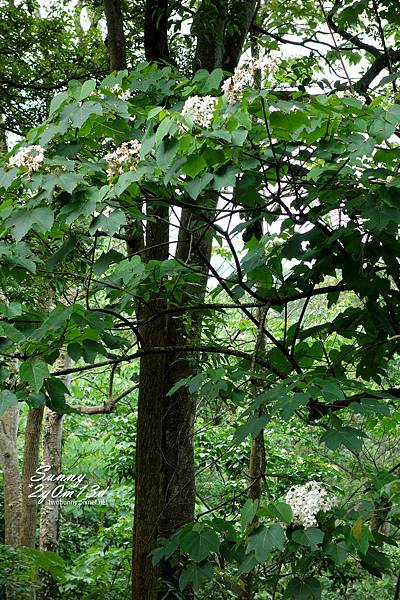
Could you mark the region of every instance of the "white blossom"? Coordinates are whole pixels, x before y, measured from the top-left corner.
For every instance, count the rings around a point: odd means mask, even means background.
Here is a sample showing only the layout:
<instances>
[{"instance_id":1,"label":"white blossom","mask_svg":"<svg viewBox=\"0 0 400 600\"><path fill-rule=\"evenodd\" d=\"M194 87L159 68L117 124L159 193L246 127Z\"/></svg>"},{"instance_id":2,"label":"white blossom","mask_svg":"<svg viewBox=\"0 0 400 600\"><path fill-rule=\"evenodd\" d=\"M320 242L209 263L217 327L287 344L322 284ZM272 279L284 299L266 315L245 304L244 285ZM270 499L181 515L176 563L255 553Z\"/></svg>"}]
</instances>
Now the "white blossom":
<instances>
[{"instance_id":1,"label":"white blossom","mask_svg":"<svg viewBox=\"0 0 400 600\"><path fill-rule=\"evenodd\" d=\"M185 102L182 111L182 116L187 116L196 124L205 128L209 127L213 119L215 107L217 99L214 97L209 95L207 96L193 96L188 98Z\"/></svg>"},{"instance_id":2,"label":"white blossom","mask_svg":"<svg viewBox=\"0 0 400 600\"><path fill-rule=\"evenodd\" d=\"M137 140L129 140L131 141L124 142L114 151L104 156L104 159L108 162L107 175L110 181L115 174L122 174L126 168L132 171L136 170L139 162L140 162L140 157L141 143Z\"/></svg>"},{"instance_id":3,"label":"white blossom","mask_svg":"<svg viewBox=\"0 0 400 600\"><path fill-rule=\"evenodd\" d=\"M44 159L44 148L39 145L32 145L21 148L17 153L17 154L11 157L8 162L9 166L24 167L29 177L36 171L40 168L40 166Z\"/></svg>"},{"instance_id":4,"label":"white blossom","mask_svg":"<svg viewBox=\"0 0 400 600\"><path fill-rule=\"evenodd\" d=\"M121 99L124 100L128 100L131 96L131 91L129 90L123 90L119 84L114 84L110 89L110 91L116 95Z\"/></svg>"},{"instance_id":5,"label":"white blossom","mask_svg":"<svg viewBox=\"0 0 400 600\"><path fill-rule=\"evenodd\" d=\"M346 98L353 98L365 103L365 99L364 97L353 90L349 89L345 89L347 90L340 90L336 91L336 96L341 99Z\"/></svg>"},{"instance_id":6,"label":"white blossom","mask_svg":"<svg viewBox=\"0 0 400 600\"><path fill-rule=\"evenodd\" d=\"M308 483L291 487L285 497L286 503L290 505L292 510L293 515L292 522L298 525L302 525L306 528L312 527L317 525L316 515L319 511L326 512L332 509L336 502L335 496L329 496L328 492L318 483L314 481L309 481Z\"/></svg>"},{"instance_id":7,"label":"white blossom","mask_svg":"<svg viewBox=\"0 0 400 600\"><path fill-rule=\"evenodd\" d=\"M268 75L273 75L278 71L281 60L279 52L270 52L270 53L256 60L253 65L253 68L261 71L265 77L270 76Z\"/></svg>"},{"instance_id":8,"label":"white blossom","mask_svg":"<svg viewBox=\"0 0 400 600\"><path fill-rule=\"evenodd\" d=\"M233 76L226 79L222 86L222 90L229 104L233 104L237 102L241 99L243 92L245 88L254 85L254 73L256 70L260 70L263 76L273 75L279 67L280 59L277 53L271 53L259 59L236 68Z\"/></svg>"}]
</instances>

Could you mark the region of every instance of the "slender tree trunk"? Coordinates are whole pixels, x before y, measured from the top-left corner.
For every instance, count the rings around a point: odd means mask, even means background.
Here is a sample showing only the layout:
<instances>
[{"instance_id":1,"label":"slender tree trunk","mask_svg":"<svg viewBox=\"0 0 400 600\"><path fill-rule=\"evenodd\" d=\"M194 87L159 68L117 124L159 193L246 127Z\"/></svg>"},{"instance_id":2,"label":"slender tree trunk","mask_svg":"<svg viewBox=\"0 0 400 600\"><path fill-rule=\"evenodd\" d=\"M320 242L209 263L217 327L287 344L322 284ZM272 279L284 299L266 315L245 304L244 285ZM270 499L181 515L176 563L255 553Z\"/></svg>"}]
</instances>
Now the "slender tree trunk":
<instances>
[{"instance_id":1,"label":"slender tree trunk","mask_svg":"<svg viewBox=\"0 0 400 600\"><path fill-rule=\"evenodd\" d=\"M44 422L43 449L42 464L51 466L47 474L56 476L61 473L62 443L63 416L52 411L46 406ZM58 544L58 538L60 507L59 504L53 504L51 496L53 491L60 484L56 481L46 481L44 483L44 493L49 496L44 500L41 510L40 533L40 549L45 550L56 551Z\"/></svg>"},{"instance_id":2,"label":"slender tree trunk","mask_svg":"<svg viewBox=\"0 0 400 600\"><path fill-rule=\"evenodd\" d=\"M20 545L28 547L35 547L37 512L37 498L31 498L28 496L32 493L31 478L35 473L39 463L39 453L41 430L44 408L39 407L30 409L27 416L24 440L23 465L22 488L22 503L21 522Z\"/></svg>"},{"instance_id":3,"label":"slender tree trunk","mask_svg":"<svg viewBox=\"0 0 400 600\"><path fill-rule=\"evenodd\" d=\"M249 470L248 478L249 486L248 496L254 501L260 499L262 492L262 482L265 472L265 453L264 430L260 430L262 431L253 439L250 453ZM265 309L260 307L257 310L258 327L255 348L253 356L252 369L254 372L256 368L255 360L259 352L265 349L265 344L264 327L266 315ZM241 600L251 600L253 596L254 570L242 577L243 587L237 596ZM255 377L252 382L253 392L253 400L260 391L259 383ZM257 520L256 516L253 521L250 525L253 525ZM260 417L263 412L261 408L259 409Z\"/></svg>"},{"instance_id":4,"label":"slender tree trunk","mask_svg":"<svg viewBox=\"0 0 400 600\"><path fill-rule=\"evenodd\" d=\"M168 538L181 526L194 520L195 482L193 437L196 406L194 399L186 388L182 388L170 397L165 396L164 401L161 492L163 505L159 527L159 536ZM198 212L183 208L176 258L182 262L200 269L203 274L202 280L197 286L190 289L182 301L183 305L188 302L200 303L204 301L207 286L208 264L211 258L212 242L212 234L208 227L198 229L204 222ZM197 36L195 67L211 70L223 66L224 48L224 33L227 17L227 4L220 0L203 0L194 21L193 29ZM179 318L168 319L168 345L198 344L201 336L202 319L200 313L188 314L191 336L186 335L186 330ZM166 394L176 382L193 374L196 369L196 361L189 355L173 354L166 375ZM174 567L167 561L162 561L161 566L161 576L171 589L177 586L180 573L179 567ZM247 20L238 27L240 40L236 42L235 51L236 61L240 59L239 44L241 49L251 21ZM217 196L213 198L214 206L207 216L210 220L217 203ZM160 598L173 600L174 594L172 590L169 595L161 594ZM193 598L193 591L187 589L184 596L189 599ZM244 3L250 6L255 7L255 3Z\"/></svg>"},{"instance_id":5,"label":"slender tree trunk","mask_svg":"<svg viewBox=\"0 0 400 600\"><path fill-rule=\"evenodd\" d=\"M193 439L196 408L195 400L186 387L182 387L173 395L167 396L168 392L175 383L192 375L196 368L195 357L185 354L174 353L169 356L169 362L166 373L166 382L163 409L163 424L161 493L163 506L159 526L159 537L169 537L181 526L194 520L195 480ZM202 274L201 281L195 286L189 286L182 300L183 305L188 302L200 303L204 301L206 289L208 268L205 266L211 258L212 235L204 221L193 216L189 210L183 209L181 217L181 225L176 255L176 259L197 268ZM168 318L168 346L195 344L200 340L201 330L201 316L196 312L191 318L189 336L179 317ZM173 587L177 586L180 573L179 568L172 567L168 561L161 563L161 577ZM193 591L185 590L186 598L193 598ZM211 209L208 216L212 218L215 210ZM207 259L202 263L200 257ZM164 594L163 598L170 598Z\"/></svg>"},{"instance_id":6,"label":"slender tree trunk","mask_svg":"<svg viewBox=\"0 0 400 600\"><path fill-rule=\"evenodd\" d=\"M21 492L21 482L18 458L17 436L19 416L19 406L14 406L9 408L0 419L0 461L3 471L4 507L5 531L5 544L18 547L20 536L21 508L22 501Z\"/></svg>"},{"instance_id":7,"label":"slender tree trunk","mask_svg":"<svg viewBox=\"0 0 400 600\"><path fill-rule=\"evenodd\" d=\"M47 406L45 410L43 444L42 464L51 466L48 474L56 476L60 474L62 469L62 444L63 422L63 415L53 412ZM40 549L45 550L56 551L58 547L58 541L60 510L61 508L59 503L52 503L52 493L59 484L57 481L48 481L47 478L44 482L44 489L45 499L42 505L40 527ZM68 369L71 365L71 360L66 351L62 350L59 358L56 363L56 369ZM66 375L62 379L67 388L70 386L71 376Z\"/></svg>"},{"instance_id":8,"label":"slender tree trunk","mask_svg":"<svg viewBox=\"0 0 400 600\"><path fill-rule=\"evenodd\" d=\"M145 4L144 41L146 60L151 61L160 61L171 62L168 45L168 18L169 4L168 0L147 0Z\"/></svg>"},{"instance_id":9,"label":"slender tree trunk","mask_svg":"<svg viewBox=\"0 0 400 600\"><path fill-rule=\"evenodd\" d=\"M53 492L60 482L44 479L43 484L44 499L41 510L40 531L39 545L41 550L57 552L59 543L59 526L61 511L61 505L57 499L53 498ZM58 476L62 470L62 447L63 425L63 415L53 412L46 406L44 416L44 426L43 443L42 464L51 466L46 475ZM54 600L60 596L57 582L49 572L40 571L41 588L38 595L41 600L49 599ZM71 365L71 360L64 348L56 363L56 369L68 369ZM61 379L68 388L71 382L71 376L67 375Z\"/></svg>"},{"instance_id":10,"label":"slender tree trunk","mask_svg":"<svg viewBox=\"0 0 400 600\"><path fill-rule=\"evenodd\" d=\"M122 70L126 68L126 51L125 38L123 26L123 22L122 5L121 0L104 0L103 3L107 26L107 37L106 42L108 47L111 71L118 70Z\"/></svg>"},{"instance_id":11,"label":"slender tree trunk","mask_svg":"<svg viewBox=\"0 0 400 600\"><path fill-rule=\"evenodd\" d=\"M132 578L132 596L134 600L156 600L158 587L158 570L153 567L149 553L156 547L158 523L160 514L161 443L162 433L162 411L165 383L165 355L151 356L140 358L140 384L138 400L135 487L135 503ZM149 204L146 210L157 219L147 222L145 261L168 259L168 246L169 232L167 207L162 207L153 211ZM157 319L157 321L146 324L139 329L143 347L164 346L166 342L166 328L164 319ZM145 305L138 310L139 320L144 321L165 307L165 300L154 295Z\"/></svg>"}]
</instances>

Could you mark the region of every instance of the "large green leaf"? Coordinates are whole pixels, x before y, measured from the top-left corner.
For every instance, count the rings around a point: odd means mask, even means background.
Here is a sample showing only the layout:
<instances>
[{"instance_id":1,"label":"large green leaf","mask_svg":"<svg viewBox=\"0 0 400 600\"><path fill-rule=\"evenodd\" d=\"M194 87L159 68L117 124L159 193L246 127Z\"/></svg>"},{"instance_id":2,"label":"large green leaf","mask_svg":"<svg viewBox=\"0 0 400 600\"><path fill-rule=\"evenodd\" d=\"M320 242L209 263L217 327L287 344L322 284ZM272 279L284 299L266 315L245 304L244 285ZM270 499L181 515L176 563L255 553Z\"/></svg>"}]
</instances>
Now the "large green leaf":
<instances>
[{"instance_id":1,"label":"large green leaf","mask_svg":"<svg viewBox=\"0 0 400 600\"><path fill-rule=\"evenodd\" d=\"M30 387L33 392L39 392L42 387L44 382L50 375L49 369L47 364L42 360L38 358L33 358L22 362L19 370L19 374L22 381L27 383Z\"/></svg>"},{"instance_id":2,"label":"large green leaf","mask_svg":"<svg viewBox=\"0 0 400 600\"><path fill-rule=\"evenodd\" d=\"M248 551L254 550L255 556L259 563L265 562L272 550L277 549L283 551L285 544L285 532L280 524L275 523L270 525L261 525L248 539Z\"/></svg>"},{"instance_id":3,"label":"large green leaf","mask_svg":"<svg viewBox=\"0 0 400 600\"><path fill-rule=\"evenodd\" d=\"M207 558L212 553L218 552L220 541L216 533L212 530L208 528L190 529L182 538L180 544L182 552L187 553L191 559L200 562Z\"/></svg>"}]
</instances>

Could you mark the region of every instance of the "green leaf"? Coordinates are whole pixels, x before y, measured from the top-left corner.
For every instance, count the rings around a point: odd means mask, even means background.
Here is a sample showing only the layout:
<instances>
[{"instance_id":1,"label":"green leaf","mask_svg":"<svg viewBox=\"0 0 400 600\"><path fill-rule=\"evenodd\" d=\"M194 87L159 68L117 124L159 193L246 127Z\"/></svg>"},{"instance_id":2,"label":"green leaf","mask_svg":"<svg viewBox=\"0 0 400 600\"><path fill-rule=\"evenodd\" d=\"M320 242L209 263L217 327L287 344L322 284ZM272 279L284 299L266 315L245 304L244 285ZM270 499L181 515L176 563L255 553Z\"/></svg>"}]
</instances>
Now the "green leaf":
<instances>
[{"instance_id":1,"label":"green leaf","mask_svg":"<svg viewBox=\"0 0 400 600\"><path fill-rule=\"evenodd\" d=\"M268 422L270 419L269 415L265 414L251 416L245 424L238 427L235 432L235 442L238 444L244 441L247 436L252 435L253 438L257 436Z\"/></svg>"},{"instance_id":2,"label":"green leaf","mask_svg":"<svg viewBox=\"0 0 400 600\"><path fill-rule=\"evenodd\" d=\"M0 304L0 313L6 317L8 319L12 319L18 316L22 316L22 305L18 302L11 302L7 304Z\"/></svg>"},{"instance_id":3,"label":"green leaf","mask_svg":"<svg viewBox=\"0 0 400 600\"><path fill-rule=\"evenodd\" d=\"M211 173L205 173L202 177L194 179L193 181L188 182L186 186L186 190L192 199L196 200L199 195L208 184L209 184L213 177Z\"/></svg>"},{"instance_id":4,"label":"green leaf","mask_svg":"<svg viewBox=\"0 0 400 600\"><path fill-rule=\"evenodd\" d=\"M276 501L278 502L268 504L267 506L262 508L262 514L267 516L271 518L276 518L285 523L290 524L292 520L293 514L292 510L289 504L282 501Z\"/></svg>"},{"instance_id":5,"label":"green leaf","mask_svg":"<svg viewBox=\"0 0 400 600\"><path fill-rule=\"evenodd\" d=\"M335 543L331 542L332 543L328 543L325 549L325 553L337 564L342 564L346 559L349 551L346 543L344 542Z\"/></svg>"},{"instance_id":6,"label":"green leaf","mask_svg":"<svg viewBox=\"0 0 400 600\"><path fill-rule=\"evenodd\" d=\"M62 581L65 570L65 564L63 559L57 554L53 552L40 550L32 548L22 547L24 548L20 548L20 552L31 559L34 563L37 569L40 569L48 572L58 581Z\"/></svg>"},{"instance_id":7,"label":"green leaf","mask_svg":"<svg viewBox=\"0 0 400 600\"><path fill-rule=\"evenodd\" d=\"M368 550L363 558L362 557L361 565L365 568L372 574L375 576L381 577L382 573L388 573L392 572L392 567L391 562L388 556L374 548L370 547Z\"/></svg>"},{"instance_id":8,"label":"green leaf","mask_svg":"<svg viewBox=\"0 0 400 600\"><path fill-rule=\"evenodd\" d=\"M180 546L183 553L189 554L190 558L195 561L200 562L207 558L212 553L218 552L220 544L220 541L217 535L212 529L207 528L198 530L194 529L188 531L181 539Z\"/></svg>"},{"instance_id":9,"label":"green leaf","mask_svg":"<svg viewBox=\"0 0 400 600\"><path fill-rule=\"evenodd\" d=\"M155 565L157 564L164 558L168 559L175 552L179 546L179 531L169 539L165 538L161 538L158 542L160 546L151 551L152 560L152 564Z\"/></svg>"},{"instance_id":10,"label":"green leaf","mask_svg":"<svg viewBox=\"0 0 400 600\"><path fill-rule=\"evenodd\" d=\"M248 554L247 554L245 559L240 563L237 573L237 576L240 576L245 573L249 573L250 571L254 570L257 565L259 564L253 552Z\"/></svg>"},{"instance_id":11,"label":"green leaf","mask_svg":"<svg viewBox=\"0 0 400 600\"><path fill-rule=\"evenodd\" d=\"M342 445L351 450L358 451L362 448L362 438L368 436L359 430L349 427L341 427L343 428L329 430L320 438L331 450L335 450Z\"/></svg>"},{"instance_id":12,"label":"green leaf","mask_svg":"<svg viewBox=\"0 0 400 600\"><path fill-rule=\"evenodd\" d=\"M298 529L292 532L292 540L296 543L304 546L317 548L318 544L322 543L324 537L324 533L320 529L315 527L303 529Z\"/></svg>"},{"instance_id":13,"label":"green leaf","mask_svg":"<svg viewBox=\"0 0 400 600\"><path fill-rule=\"evenodd\" d=\"M45 383L45 387L47 394L47 404L51 410L60 414L64 414L74 412L76 411L65 402L65 396L69 394L69 390L61 380L60 378L52 377L47 379Z\"/></svg>"},{"instance_id":14,"label":"green leaf","mask_svg":"<svg viewBox=\"0 0 400 600\"><path fill-rule=\"evenodd\" d=\"M257 561L261 563L266 561L272 550L276 549L283 550L285 545L285 532L280 524L275 523L269 526L261 525L248 539L248 551L254 550Z\"/></svg>"},{"instance_id":15,"label":"green leaf","mask_svg":"<svg viewBox=\"0 0 400 600\"><path fill-rule=\"evenodd\" d=\"M185 173L192 178L194 178L208 166L205 160L200 154L196 156L191 156L184 165L183 169ZM212 175L211 177L210 181L212 179Z\"/></svg>"},{"instance_id":16,"label":"green leaf","mask_svg":"<svg viewBox=\"0 0 400 600\"><path fill-rule=\"evenodd\" d=\"M302 580L296 577L291 579L285 591L284 598L292 600L320 600L322 591L321 586L318 580L312 577L307 578Z\"/></svg>"},{"instance_id":17,"label":"green leaf","mask_svg":"<svg viewBox=\"0 0 400 600\"><path fill-rule=\"evenodd\" d=\"M89 96L95 90L96 86L96 81L92 79L89 79L84 82L80 90L78 100L83 100Z\"/></svg>"},{"instance_id":18,"label":"green leaf","mask_svg":"<svg viewBox=\"0 0 400 600\"><path fill-rule=\"evenodd\" d=\"M210 581L213 576L213 568L211 564L207 562L199 564L191 564L186 567L182 572L179 579L179 587L182 592L188 585L191 585L196 592L205 581Z\"/></svg>"},{"instance_id":19,"label":"green leaf","mask_svg":"<svg viewBox=\"0 0 400 600\"><path fill-rule=\"evenodd\" d=\"M56 94L52 99L50 105L49 114L50 116L60 108L65 101L69 96L68 92L64 91L63 92Z\"/></svg>"},{"instance_id":20,"label":"green leaf","mask_svg":"<svg viewBox=\"0 0 400 600\"><path fill-rule=\"evenodd\" d=\"M59 263L63 262L68 255L76 248L77 240L75 236L71 235L63 244L59 249L59 250L49 257L45 264L47 270L51 270L55 268Z\"/></svg>"},{"instance_id":21,"label":"green leaf","mask_svg":"<svg viewBox=\"0 0 400 600\"><path fill-rule=\"evenodd\" d=\"M155 138L155 143L157 147L169 132L171 128L174 123L174 120L170 117L165 117L161 122L156 131Z\"/></svg>"},{"instance_id":22,"label":"green leaf","mask_svg":"<svg viewBox=\"0 0 400 600\"><path fill-rule=\"evenodd\" d=\"M18 404L18 402L17 398L15 394L9 390L1 390L0 395L0 418L7 410L7 409Z\"/></svg>"},{"instance_id":23,"label":"green leaf","mask_svg":"<svg viewBox=\"0 0 400 600\"><path fill-rule=\"evenodd\" d=\"M39 392L42 387L45 380L50 377L50 374L48 366L44 361L38 358L33 358L27 360L21 364L19 371L21 381L28 383L28 384L33 392Z\"/></svg>"},{"instance_id":24,"label":"green leaf","mask_svg":"<svg viewBox=\"0 0 400 600\"><path fill-rule=\"evenodd\" d=\"M79 129L84 125L91 115L102 115L102 108L100 104L92 101L86 101L81 104L76 106L73 111L71 115L72 123L73 126Z\"/></svg>"},{"instance_id":25,"label":"green leaf","mask_svg":"<svg viewBox=\"0 0 400 600\"><path fill-rule=\"evenodd\" d=\"M240 522L243 529L252 522L257 512L258 507L259 503L258 500L253 500L250 498L248 498L245 503L242 509L241 513Z\"/></svg>"},{"instance_id":26,"label":"green leaf","mask_svg":"<svg viewBox=\"0 0 400 600\"><path fill-rule=\"evenodd\" d=\"M219 90L220 85L223 78L223 72L221 68L216 68L210 73L202 86L202 93L207 94L214 90Z\"/></svg>"},{"instance_id":27,"label":"green leaf","mask_svg":"<svg viewBox=\"0 0 400 600\"><path fill-rule=\"evenodd\" d=\"M6 190L8 189L16 177L16 176L18 169L16 168L13 168L9 169L0 169L0 188L4 188Z\"/></svg>"},{"instance_id":28,"label":"green leaf","mask_svg":"<svg viewBox=\"0 0 400 600\"><path fill-rule=\"evenodd\" d=\"M111 264L119 262L123 259L123 255L115 250L113 249L105 253L103 252L94 264L93 267L93 273L98 276L102 275L108 268Z\"/></svg>"},{"instance_id":29,"label":"green leaf","mask_svg":"<svg viewBox=\"0 0 400 600\"><path fill-rule=\"evenodd\" d=\"M92 235L99 229L111 235L119 231L121 227L127 224L127 220L125 215L123 211L117 209L107 215L101 214L94 218L89 228L89 233Z\"/></svg>"},{"instance_id":30,"label":"green leaf","mask_svg":"<svg viewBox=\"0 0 400 600\"><path fill-rule=\"evenodd\" d=\"M6 221L6 225L12 229L12 234L17 241L20 241L32 227L36 224L36 229L42 232L50 230L54 222L54 215L52 210L46 206L41 208L36 208L30 211L22 208L15 211L11 217Z\"/></svg>"}]
</instances>

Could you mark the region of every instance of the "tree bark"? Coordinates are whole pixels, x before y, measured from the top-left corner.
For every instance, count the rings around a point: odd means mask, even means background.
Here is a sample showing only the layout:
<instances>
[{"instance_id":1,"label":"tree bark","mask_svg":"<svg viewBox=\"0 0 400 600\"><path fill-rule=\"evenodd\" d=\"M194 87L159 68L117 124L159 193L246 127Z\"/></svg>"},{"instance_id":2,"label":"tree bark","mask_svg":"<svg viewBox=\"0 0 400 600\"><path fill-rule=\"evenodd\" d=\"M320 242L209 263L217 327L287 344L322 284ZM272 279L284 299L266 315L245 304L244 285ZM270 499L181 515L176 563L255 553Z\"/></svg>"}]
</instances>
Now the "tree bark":
<instances>
[{"instance_id":1,"label":"tree bark","mask_svg":"<svg viewBox=\"0 0 400 600\"><path fill-rule=\"evenodd\" d=\"M237 0L231 10L232 15L231 19L231 26L227 32L224 47L224 52L222 64L222 68L227 71L233 73L240 59L242 53L244 42L253 22L258 4L257 0ZM235 27L231 27L234 23Z\"/></svg>"},{"instance_id":2,"label":"tree bark","mask_svg":"<svg viewBox=\"0 0 400 600\"><path fill-rule=\"evenodd\" d=\"M125 69L127 65L126 58L126 48L124 31L123 26L123 18L121 0L103 0L105 17L106 17L107 31L107 36L106 41L109 53L110 71Z\"/></svg>"},{"instance_id":3,"label":"tree bark","mask_svg":"<svg viewBox=\"0 0 400 600\"><path fill-rule=\"evenodd\" d=\"M144 44L146 60L160 62L158 61L171 62L168 44L168 19L169 13L168 0L147 0L145 4L144 37Z\"/></svg>"},{"instance_id":4,"label":"tree bark","mask_svg":"<svg viewBox=\"0 0 400 600\"><path fill-rule=\"evenodd\" d=\"M248 479L249 485L248 497L254 501L260 499L262 492L262 482L265 472L265 453L264 430L260 430L262 431L253 439L250 454ZM258 308L257 313L258 325L256 341L252 364L252 371L255 371L256 366L255 360L259 351L265 350L264 323L265 325L266 312L264 308ZM243 586L238 595L239 600L252 600L253 596L254 571L251 571L242 577ZM259 382L254 378L252 382L253 394L254 401L260 390ZM253 525L258 521L256 516L249 526ZM263 411L260 407L259 411L260 417Z\"/></svg>"},{"instance_id":5,"label":"tree bark","mask_svg":"<svg viewBox=\"0 0 400 600\"><path fill-rule=\"evenodd\" d=\"M22 501L21 492L21 482L18 458L17 436L19 416L20 412L19 405L8 408L0 420L0 461L3 471L4 507L5 531L5 544L18 547L20 536L21 508Z\"/></svg>"},{"instance_id":6,"label":"tree bark","mask_svg":"<svg viewBox=\"0 0 400 600\"><path fill-rule=\"evenodd\" d=\"M44 408L38 407L29 410L27 417L24 440L23 465L22 488L22 502L21 523L20 542L21 546L31 547L35 547L37 512L37 497L31 498L28 496L32 493L31 482L31 477L35 474L39 461L39 453L41 430Z\"/></svg>"},{"instance_id":7,"label":"tree bark","mask_svg":"<svg viewBox=\"0 0 400 600\"><path fill-rule=\"evenodd\" d=\"M170 397L165 394L163 406L162 471L161 482L162 508L158 532L160 537L169 537L181 526L194 520L195 480L193 438L196 407L194 399L185 386ZM183 208L176 257L180 261L198 268L203 274L202 280L196 287L191 286L181 303L203 303L207 285L208 264L211 258L212 242L212 235L207 226L202 229L198 227L203 223L200 212ZM195 65L199 68L213 69L222 66L224 53L224 31L226 23L226 2L219 0L203 0L195 19L194 31L197 35L197 43ZM179 318L168 320L168 346L197 344L200 340L202 322L201 313L192 313L190 317L190 337L187 333ZM166 394L176 382L193 374L196 368L194 359L189 355L173 354L166 375ZM171 590L177 587L180 573L179 567L174 567L167 561L162 561L161 566L161 576ZM239 38L235 43L236 50L242 47L251 21L248 17L245 23L241 25ZM170 600L174 599L174 591L160 593L160 597ZM193 591L186 589L185 598L193 598ZM240 53L235 52L236 60L240 59ZM207 217L212 220L213 208ZM212 199L216 208L217 196Z\"/></svg>"},{"instance_id":8,"label":"tree bark","mask_svg":"<svg viewBox=\"0 0 400 600\"><path fill-rule=\"evenodd\" d=\"M63 415L53 412L46 406L44 421L43 450L42 463L50 466L49 474L56 476L61 473L62 463L62 444L63 422ZM48 481L47 478L44 482L44 489L45 499L42 505L40 527L40 549L44 550L57 551L58 545L59 524L60 512L60 503L51 503L52 497L52 493L59 484L57 481ZM59 359L57 361L56 368L69 368L71 364L71 360L65 350L61 350ZM66 375L62 379L67 388L70 386L71 376Z\"/></svg>"},{"instance_id":9,"label":"tree bark","mask_svg":"<svg viewBox=\"0 0 400 600\"><path fill-rule=\"evenodd\" d=\"M222 67L224 50L224 43L225 29L227 18L227 2L224 0L203 0L194 18L193 23L192 31L196 36L197 40L194 65L195 69L207 69L209 72L218 67Z\"/></svg>"},{"instance_id":10,"label":"tree bark","mask_svg":"<svg viewBox=\"0 0 400 600\"><path fill-rule=\"evenodd\" d=\"M162 468L161 484L162 508L158 532L160 537L169 537L181 526L192 521L194 517L195 493L195 479L193 437L196 408L195 400L186 387L182 387L173 395L167 396L168 392L175 383L192 375L196 368L195 357L185 354L174 353L169 356L169 363L166 373L166 382L163 409ZM201 281L195 286L189 286L182 300L183 305L190 302L199 303L204 301L207 282L207 264L211 257L212 236L207 225L187 209L182 210L181 223L176 255L178 260L197 268L202 274ZM201 313L193 313L190 320L190 334L189 336L179 317L167 319L168 346L191 345L199 342L201 331ZM161 577L172 587L177 586L180 573L179 568L174 567L167 561L162 561L161 566ZM191 598L194 594L187 589L184 597ZM169 599L170 596L164 593L163 598ZM202 265L200 256L206 259ZM209 218L215 211L210 210Z\"/></svg>"},{"instance_id":11,"label":"tree bark","mask_svg":"<svg viewBox=\"0 0 400 600\"><path fill-rule=\"evenodd\" d=\"M153 566L149 553L156 547L158 523L160 511L161 444L162 432L162 411L165 382L165 355L153 356L142 356L140 363L140 382L138 403L135 486L135 503L132 576L132 600L156 600L158 588L158 570ZM147 210L156 220L147 221L145 261L154 260L166 260L168 256L168 246L169 232L167 207L161 207L153 211L148 203ZM141 327L139 332L143 347L165 345L166 339L165 319L159 319ZM154 293L145 306L138 309L139 320L145 320L165 307L165 301Z\"/></svg>"}]
</instances>

